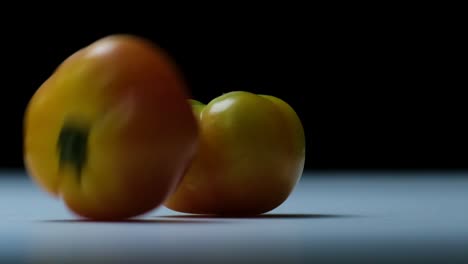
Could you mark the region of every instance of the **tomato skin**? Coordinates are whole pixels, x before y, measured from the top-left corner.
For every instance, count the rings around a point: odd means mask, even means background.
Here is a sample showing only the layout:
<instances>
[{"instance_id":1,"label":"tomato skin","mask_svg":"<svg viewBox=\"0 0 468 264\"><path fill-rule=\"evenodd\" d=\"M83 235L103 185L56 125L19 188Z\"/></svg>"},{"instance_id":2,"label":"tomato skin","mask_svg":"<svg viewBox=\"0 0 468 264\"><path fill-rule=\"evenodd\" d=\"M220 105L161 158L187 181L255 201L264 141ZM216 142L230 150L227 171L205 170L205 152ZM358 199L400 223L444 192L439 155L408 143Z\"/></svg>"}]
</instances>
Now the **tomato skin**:
<instances>
[{"instance_id":1,"label":"tomato skin","mask_svg":"<svg viewBox=\"0 0 468 264\"><path fill-rule=\"evenodd\" d=\"M302 174L305 160L305 135L300 119L290 105L278 98L268 95L259 95L243 91L235 91L221 95L205 105L192 100L192 106L195 116L199 118L200 134L200 145L194 160L178 188L165 202L166 207L175 211L198 214L231 215L255 215L265 213L272 210L280 205L288 198Z\"/></svg>"},{"instance_id":2,"label":"tomato skin","mask_svg":"<svg viewBox=\"0 0 468 264\"><path fill-rule=\"evenodd\" d=\"M174 191L195 153L198 143L198 124L187 101L189 97L188 87L175 63L162 49L145 39L130 35L111 35L98 40L69 56L36 91L27 106L24 119L24 161L28 173L42 188L54 196L61 197L72 212L83 217L103 220L129 218L143 214L161 205L168 195Z\"/></svg>"}]
</instances>

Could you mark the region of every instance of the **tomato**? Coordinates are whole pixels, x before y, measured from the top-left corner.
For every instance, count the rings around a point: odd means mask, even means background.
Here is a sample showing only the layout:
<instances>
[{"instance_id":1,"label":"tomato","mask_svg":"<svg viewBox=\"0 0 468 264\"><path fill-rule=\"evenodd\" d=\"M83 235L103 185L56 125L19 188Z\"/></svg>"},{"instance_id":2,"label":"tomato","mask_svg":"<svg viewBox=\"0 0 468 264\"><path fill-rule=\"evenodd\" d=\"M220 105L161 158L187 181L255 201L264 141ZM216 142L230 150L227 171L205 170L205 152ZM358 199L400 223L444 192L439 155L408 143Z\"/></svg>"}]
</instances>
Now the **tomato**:
<instances>
[{"instance_id":1,"label":"tomato","mask_svg":"<svg viewBox=\"0 0 468 264\"><path fill-rule=\"evenodd\" d=\"M24 160L28 173L47 192L62 199L70 210L79 216L102 220L129 218L145 213L161 205L168 195L176 188L195 153L198 143L198 125L188 101L189 93L181 73L170 56L160 48L146 39L130 35L110 35L100 39L68 56L37 90L29 101L24 118Z\"/></svg>"},{"instance_id":2,"label":"tomato","mask_svg":"<svg viewBox=\"0 0 468 264\"><path fill-rule=\"evenodd\" d=\"M281 99L270 95L259 95L244 91L233 91L215 98L206 105L195 100L191 100L192 107L195 115L198 119L200 130L200 145L195 158L175 192L169 196L165 203L165 207L179 212L199 214L232 215L253 215L265 213L272 210L280 205L288 198L302 175L305 159L305 139L304 130L300 119L292 107Z\"/></svg>"}]
</instances>

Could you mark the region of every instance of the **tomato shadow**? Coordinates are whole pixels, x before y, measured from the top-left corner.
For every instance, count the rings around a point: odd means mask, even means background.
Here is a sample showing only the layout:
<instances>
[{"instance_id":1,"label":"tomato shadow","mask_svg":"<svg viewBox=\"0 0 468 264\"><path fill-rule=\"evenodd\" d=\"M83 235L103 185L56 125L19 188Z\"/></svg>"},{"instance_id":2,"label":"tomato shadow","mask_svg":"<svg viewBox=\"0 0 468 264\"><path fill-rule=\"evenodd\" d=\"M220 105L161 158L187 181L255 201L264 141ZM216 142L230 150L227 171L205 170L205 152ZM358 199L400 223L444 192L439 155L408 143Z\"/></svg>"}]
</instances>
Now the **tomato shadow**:
<instances>
[{"instance_id":1,"label":"tomato shadow","mask_svg":"<svg viewBox=\"0 0 468 264\"><path fill-rule=\"evenodd\" d=\"M100 220L78 219L51 219L47 220L41 220L38 222L47 223L67 223L65 224L79 223L83 224L90 223L117 224L206 224L221 223L225 223L225 221L221 221L204 219L137 219L115 220Z\"/></svg>"},{"instance_id":2,"label":"tomato shadow","mask_svg":"<svg viewBox=\"0 0 468 264\"><path fill-rule=\"evenodd\" d=\"M351 218L358 217L357 215L339 214L284 214L277 213L273 214L251 215L205 215L201 214L199 215L195 214L191 215L192 214L182 215L170 215L156 216L156 217L176 219L312 219L335 218Z\"/></svg>"}]
</instances>

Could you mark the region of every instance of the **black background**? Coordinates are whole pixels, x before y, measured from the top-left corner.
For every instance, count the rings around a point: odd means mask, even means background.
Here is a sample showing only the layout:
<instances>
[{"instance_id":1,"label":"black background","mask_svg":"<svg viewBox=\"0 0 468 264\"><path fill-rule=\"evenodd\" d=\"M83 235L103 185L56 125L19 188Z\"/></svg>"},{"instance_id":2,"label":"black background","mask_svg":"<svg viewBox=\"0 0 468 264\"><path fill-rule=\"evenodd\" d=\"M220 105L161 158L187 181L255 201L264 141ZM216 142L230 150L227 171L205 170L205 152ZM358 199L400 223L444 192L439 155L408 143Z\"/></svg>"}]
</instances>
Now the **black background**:
<instances>
[{"instance_id":1,"label":"black background","mask_svg":"<svg viewBox=\"0 0 468 264\"><path fill-rule=\"evenodd\" d=\"M115 33L129 33L149 38L167 50L181 67L189 84L193 97L206 102L227 91L244 90L274 95L282 98L295 108L303 123L307 138L307 155L306 168L313 170L348 170L465 169L467 165L466 101L464 93L466 81L461 78L463 61L456 49L463 36L454 29L458 22L439 18L437 13L425 13L417 9L407 14L375 10L372 12L331 8L323 10L297 8L293 11L271 12L265 9L250 14L217 10L215 17L192 12L190 17L185 14L171 15L161 18L164 10L153 9L152 15L103 13L95 22L89 22L86 14L72 17L52 17L52 22L46 22L47 16L32 18L3 31L2 40L2 82L0 167L9 168L22 168L22 120L26 104L34 92L59 63L78 49L104 36Z\"/></svg>"}]
</instances>

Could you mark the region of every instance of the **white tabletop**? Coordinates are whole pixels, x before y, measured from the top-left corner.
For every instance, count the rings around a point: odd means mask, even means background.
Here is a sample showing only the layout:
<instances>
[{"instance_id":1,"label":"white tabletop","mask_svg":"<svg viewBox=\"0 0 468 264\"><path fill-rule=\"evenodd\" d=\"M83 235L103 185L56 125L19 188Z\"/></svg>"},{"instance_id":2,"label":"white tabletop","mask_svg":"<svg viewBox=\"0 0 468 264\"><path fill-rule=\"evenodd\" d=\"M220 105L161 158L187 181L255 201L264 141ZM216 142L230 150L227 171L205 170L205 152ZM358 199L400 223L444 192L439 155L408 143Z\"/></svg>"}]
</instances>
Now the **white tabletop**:
<instances>
[{"instance_id":1,"label":"white tabletop","mask_svg":"<svg viewBox=\"0 0 468 264\"><path fill-rule=\"evenodd\" d=\"M108 223L80 221L64 207L61 201L53 199L31 182L23 171L2 171L0 177L0 263L330 263L336 261L346 263L394 263L399 261L425 263L468 263L468 175L449 173L432 174L370 173L305 173L294 192L284 204L266 215L254 218L209 218L180 214L162 207L135 220L118 223Z\"/></svg>"}]
</instances>

